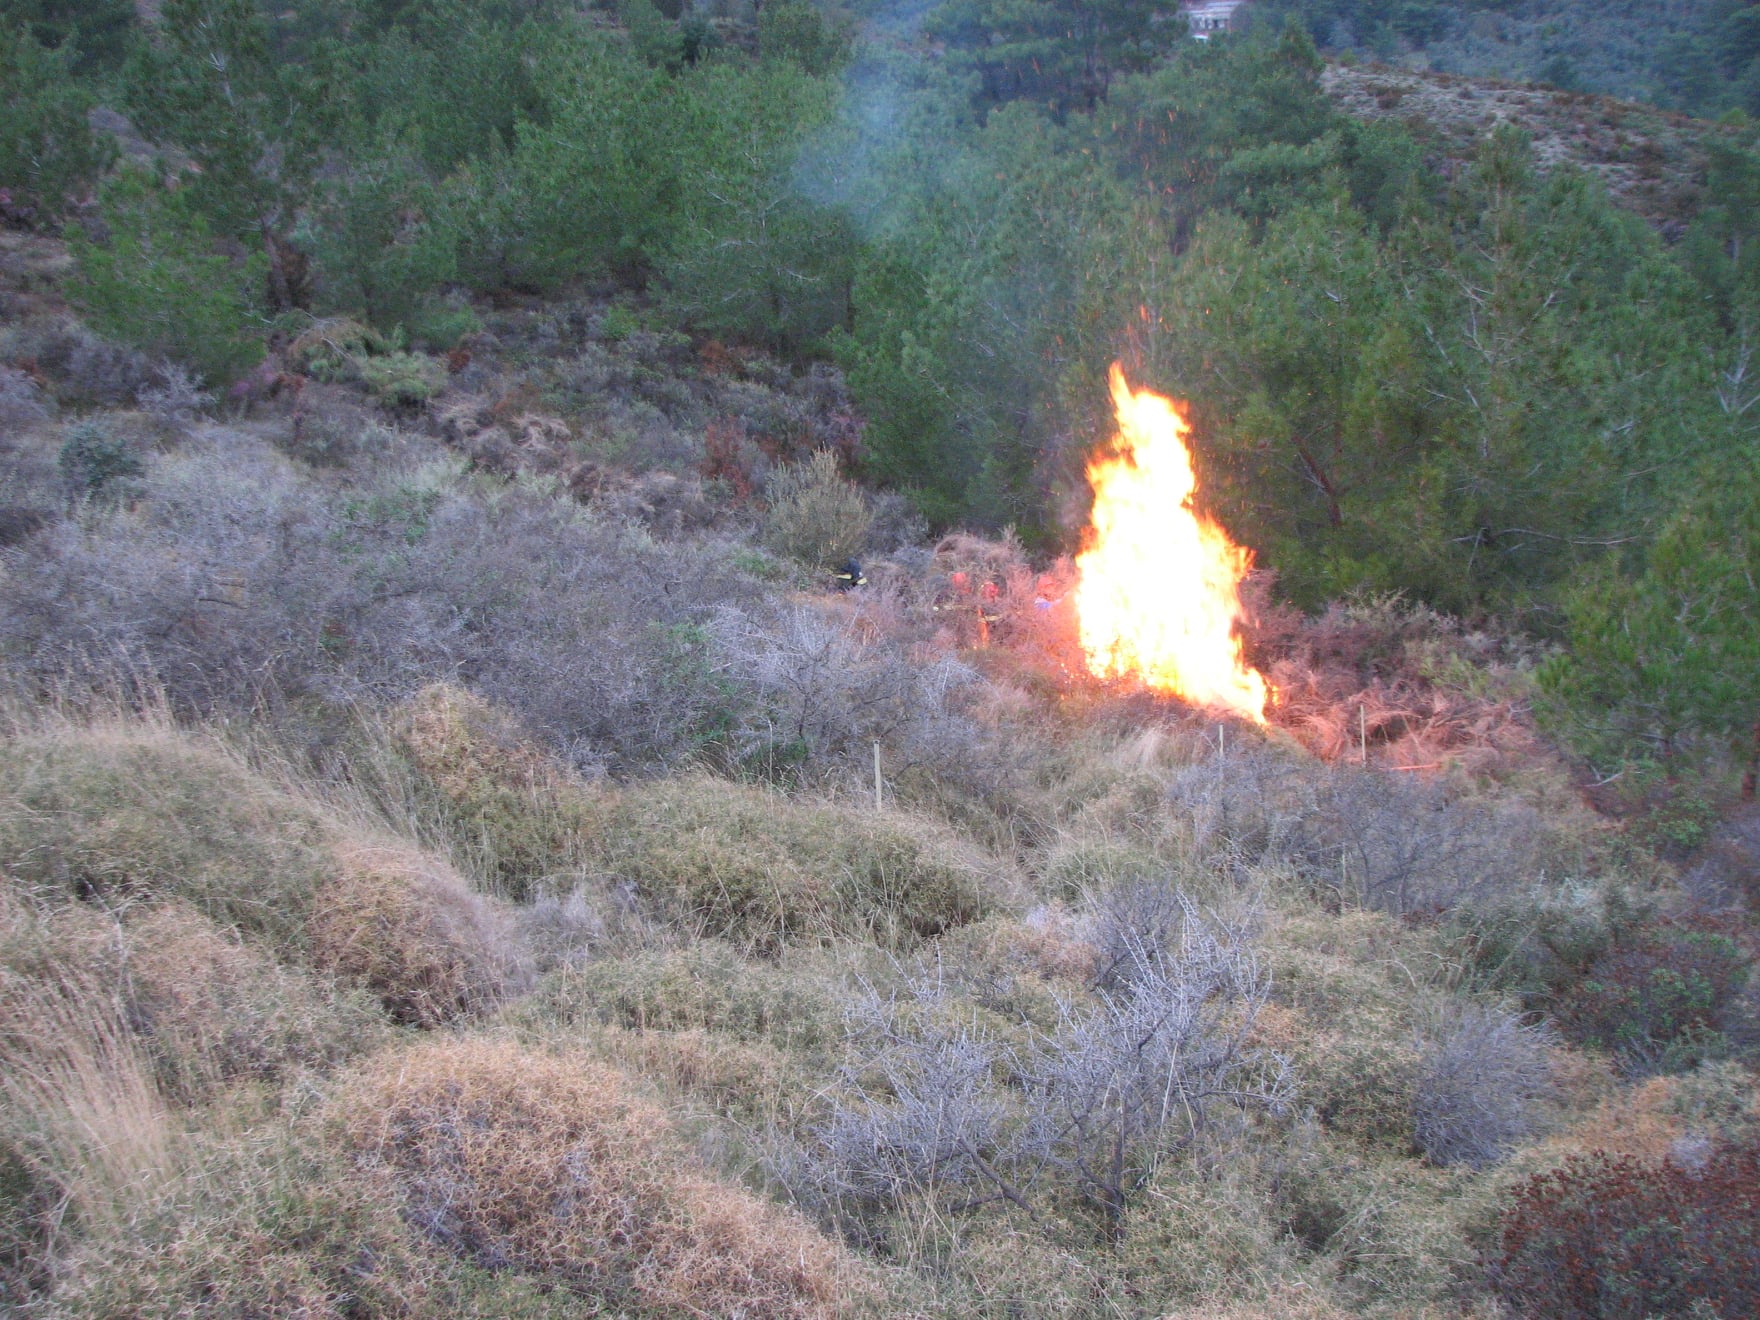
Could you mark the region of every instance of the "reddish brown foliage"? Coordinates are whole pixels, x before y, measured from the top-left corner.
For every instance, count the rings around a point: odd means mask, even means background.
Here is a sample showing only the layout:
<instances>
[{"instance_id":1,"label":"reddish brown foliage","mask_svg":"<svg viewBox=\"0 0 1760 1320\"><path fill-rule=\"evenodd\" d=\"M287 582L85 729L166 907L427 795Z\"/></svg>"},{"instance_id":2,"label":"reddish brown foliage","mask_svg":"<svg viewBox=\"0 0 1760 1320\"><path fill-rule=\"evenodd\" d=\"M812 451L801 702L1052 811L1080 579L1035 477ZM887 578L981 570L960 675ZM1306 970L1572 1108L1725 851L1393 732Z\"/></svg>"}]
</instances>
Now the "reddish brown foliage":
<instances>
[{"instance_id":1,"label":"reddish brown foliage","mask_svg":"<svg viewBox=\"0 0 1760 1320\"><path fill-rule=\"evenodd\" d=\"M753 477L741 452L745 438L744 424L735 419L719 419L710 423L705 433L704 442L705 452L700 471L705 480L723 482L737 502L746 502L754 493Z\"/></svg>"},{"instance_id":2,"label":"reddish brown foliage","mask_svg":"<svg viewBox=\"0 0 1760 1320\"><path fill-rule=\"evenodd\" d=\"M1618 1051L1642 1069L1671 1069L1676 1056L1723 1027L1725 1013L1746 986L1754 960L1745 945L1750 933L1739 917L1694 916L1645 923L1626 933L1565 988L1554 1010L1559 1025L1576 1040Z\"/></svg>"},{"instance_id":3,"label":"reddish brown foliage","mask_svg":"<svg viewBox=\"0 0 1760 1320\"><path fill-rule=\"evenodd\" d=\"M1714 1148L1700 1160L1667 1159L1652 1161L1600 1152L1576 1156L1554 1171L1535 1175L1517 1193L1501 1224L1501 1256L1493 1270L1495 1287L1517 1315L1560 1320L1636 1320L1653 1315L1712 1314L1727 1317L1760 1315L1760 1144Z\"/></svg>"}]
</instances>

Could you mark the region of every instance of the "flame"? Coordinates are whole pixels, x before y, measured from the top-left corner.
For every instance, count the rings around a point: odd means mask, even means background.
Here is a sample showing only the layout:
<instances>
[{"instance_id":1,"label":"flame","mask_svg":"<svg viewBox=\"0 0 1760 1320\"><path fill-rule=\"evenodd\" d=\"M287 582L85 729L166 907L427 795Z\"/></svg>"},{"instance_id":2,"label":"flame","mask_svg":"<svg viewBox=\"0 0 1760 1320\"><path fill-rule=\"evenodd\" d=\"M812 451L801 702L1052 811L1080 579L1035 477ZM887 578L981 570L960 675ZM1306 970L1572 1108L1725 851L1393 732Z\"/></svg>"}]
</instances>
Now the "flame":
<instances>
[{"instance_id":1,"label":"flame","mask_svg":"<svg viewBox=\"0 0 1760 1320\"><path fill-rule=\"evenodd\" d=\"M1244 615L1238 586L1251 567L1251 551L1234 545L1221 528L1192 509L1196 480L1184 435L1190 428L1172 400L1146 390L1133 390L1116 362L1109 376L1121 433L1111 454L1096 454L1086 469L1094 494L1093 514L1076 565L1079 578L1075 593L1081 640L1091 674L1101 678L1136 676L1147 686L1197 704L1222 708L1262 724L1269 689L1262 675L1245 664L1236 627Z\"/></svg>"}]
</instances>

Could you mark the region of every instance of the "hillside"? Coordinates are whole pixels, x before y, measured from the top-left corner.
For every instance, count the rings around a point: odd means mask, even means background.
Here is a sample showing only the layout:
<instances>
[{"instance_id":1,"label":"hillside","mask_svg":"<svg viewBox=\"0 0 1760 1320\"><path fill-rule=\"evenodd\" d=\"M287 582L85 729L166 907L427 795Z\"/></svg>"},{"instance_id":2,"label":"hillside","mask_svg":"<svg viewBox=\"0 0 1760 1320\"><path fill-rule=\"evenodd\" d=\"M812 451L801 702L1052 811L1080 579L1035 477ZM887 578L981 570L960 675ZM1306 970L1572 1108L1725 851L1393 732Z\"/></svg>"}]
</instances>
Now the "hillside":
<instances>
[{"instance_id":1,"label":"hillside","mask_svg":"<svg viewBox=\"0 0 1760 1320\"><path fill-rule=\"evenodd\" d=\"M1356 118L1397 121L1453 169L1464 169L1497 125L1511 124L1532 138L1535 161L1542 169L1565 163L1594 175L1617 203L1643 217L1670 241L1678 240L1704 204L1712 149L1719 144L1735 150L1752 143L1752 128L1711 123L1646 105L1540 85L1512 83L1375 64L1328 63L1321 84L1342 109Z\"/></svg>"},{"instance_id":2,"label":"hillside","mask_svg":"<svg viewBox=\"0 0 1760 1320\"><path fill-rule=\"evenodd\" d=\"M7 0L0 55L22 93L0 124L0 1311L50 1320L877 1317L1337 1320L1341 1317L1749 1316L1760 1302L1760 813L1760 487L1751 345L1760 298L1752 132L1597 99L1325 61L1299 30L1168 46L1152 14L962 1L867 18L799 2L584 10L550 0L182 0L92 7ZM1173 676L1093 635L1103 541L1124 617L1172 640ZM1189 661L1246 687L1244 704L1183 701ZM1124 433L1188 419L1176 462Z\"/></svg>"}]
</instances>

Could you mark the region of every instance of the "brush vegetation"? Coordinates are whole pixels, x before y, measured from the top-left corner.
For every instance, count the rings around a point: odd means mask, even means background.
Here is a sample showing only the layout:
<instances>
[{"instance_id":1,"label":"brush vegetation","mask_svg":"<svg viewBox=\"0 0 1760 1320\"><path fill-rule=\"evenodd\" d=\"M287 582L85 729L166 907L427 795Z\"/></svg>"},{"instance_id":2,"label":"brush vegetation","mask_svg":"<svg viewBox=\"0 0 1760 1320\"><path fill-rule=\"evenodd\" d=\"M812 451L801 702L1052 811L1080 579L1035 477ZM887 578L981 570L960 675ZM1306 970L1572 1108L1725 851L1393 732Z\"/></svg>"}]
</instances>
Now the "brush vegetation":
<instances>
[{"instance_id":1,"label":"brush vegetation","mask_svg":"<svg viewBox=\"0 0 1760 1320\"><path fill-rule=\"evenodd\" d=\"M1755 133L1589 96L1324 61L1293 9L1326 45L1442 62L1510 33L1528 73L1549 6L1403 6L1384 32L1347 4L1260 5L1254 31L1187 44L1148 7L947 1L912 17L804 3L627 4L0 0L0 954L0 1311L40 1317L1206 1317L1750 1315L1760 1114L1757 495ZM1085 676L1071 603L1085 455L1107 429L1100 383L1115 357L1143 384L1190 397L1206 508L1257 554L1242 645L1277 693L1263 729ZM1696 90L1610 39L1587 85L1710 111L1750 102L1746 19L1717 5L1670 24L1726 76Z\"/></svg>"}]
</instances>

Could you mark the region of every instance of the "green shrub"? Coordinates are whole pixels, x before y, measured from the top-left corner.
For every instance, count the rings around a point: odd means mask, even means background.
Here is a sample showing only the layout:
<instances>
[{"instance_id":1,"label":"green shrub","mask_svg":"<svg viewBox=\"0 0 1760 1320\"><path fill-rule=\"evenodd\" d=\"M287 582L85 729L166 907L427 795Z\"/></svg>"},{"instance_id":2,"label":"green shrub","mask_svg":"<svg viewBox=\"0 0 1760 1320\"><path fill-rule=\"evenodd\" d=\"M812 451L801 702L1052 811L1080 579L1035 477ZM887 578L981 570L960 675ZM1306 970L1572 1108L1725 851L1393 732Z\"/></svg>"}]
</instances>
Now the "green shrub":
<instances>
[{"instance_id":1,"label":"green shrub","mask_svg":"<svg viewBox=\"0 0 1760 1320\"><path fill-rule=\"evenodd\" d=\"M102 422L88 420L76 423L71 427L57 457L59 471L68 489L76 497L100 495L113 483L142 475L144 467L132 444Z\"/></svg>"},{"instance_id":2,"label":"green shrub","mask_svg":"<svg viewBox=\"0 0 1760 1320\"><path fill-rule=\"evenodd\" d=\"M603 869L627 878L668 916L703 935L721 936L750 949L772 951L791 939L853 936L896 946L945 931L984 914L998 902L999 869L926 822L791 801L777 792L704 777L689 777L632 788L607 801L598 835Z\"/></svg>"},{"instance_id":3,"label":"green shrub","mask_svg":"<svg viewBox=\"0 0 1760 1320\"><path fill-rule=\"evenodd\" d=\"M1728 1050L1726 1016L1747 985L1754 960L1743 943L1744 927L1734 918L1693 917L1648 922L1626 933L1591 963L1581 978L1563 987L1554 1011L1561 1028L1575 1040L1616 1053L1628 1068L1638 1072L1673 1072Z\"/></svg>"},{"instance_id":4,"label":"green shrub","mask_svg":"<svg viewBox=\"0 0 1760 1320\"><path fill-rule=\"evenodd\" d=\"M675 951L642 953L560 970L546 980L533 1002L540 1018L567 1024L589 1020L633 1030L672 1033L699 1030L745 1042L762 1042L815 1056L841 1039L839 998L826 984L799 970L750 961L721 940L702 940Z\"/></svg>"},{"instance_id":5,"label":"green shrub","mask_svg":"<svg viewBox=\"0 0 1760 1320\"><path fill-rule=\"evenodd\" d=\"M361 379L380 402L392 408L413 409L422 407L445 389L447 381L445 364L424 354L398 351L379 357L369 357L359 361L357 368Z\"/></svg>"},{"instance_id":6,"label":"green shrub","mask_svg":"<svg viewBox=\"0 0 1760 1320\"><path fill-rule=\"evenodd\" d=\"M1760 1143L1720 1144L1690 1160L1671 1158L1656 1162L1598 1152L1574 1156L1558 1169L1535 1175L1517 1191L1501 1223L1501 1252L1491 1273L1498 1292L1517 1316L1548 1320L1599 1320L1603 1317L1755 1315L1760 1312Z\"/></svg>"},{"instance_id":7,"label":"green shrub","mask_svg":"<svg viewBox=\"0 0 1760 1320\"><path fill-rule=\"evenodd\" d=\"M818 450L808 461L783 468L772 476L766 491L768 506L764 521L764 540L774 549L821 571L833 569L862 550L872 523L872 511L862 490L840 474L837 456L829 450Z\"/></svg>"},{"instance_id":8,"label":"green shrub","mask_svg":"<svg viewBox=\"0 0 1760 1320\"><path fill-rule=\"evenodd\" d=\"M210 382L229 380L262 358L264 322L258 311L264 273L263 258L254 253L239 260L219 253L207 222L182 191L163 188L145 175L131 169L106 186L102 195L103 238L82 238L71 243L80 269L68 292L99 330L146 352L189 365Z\"/></svg>"}]
</instances>

